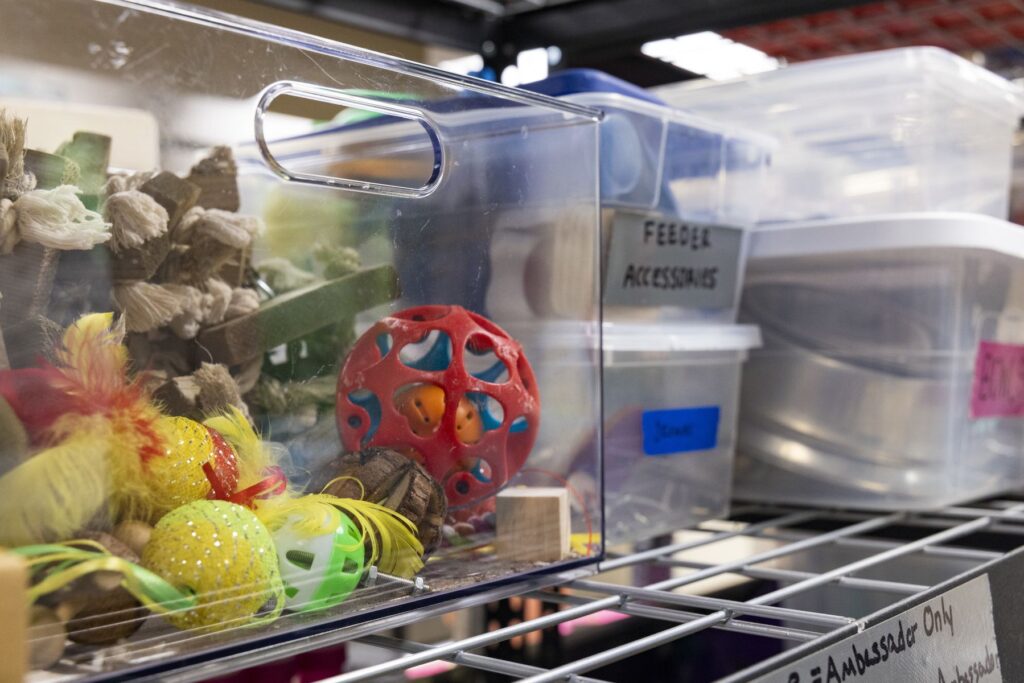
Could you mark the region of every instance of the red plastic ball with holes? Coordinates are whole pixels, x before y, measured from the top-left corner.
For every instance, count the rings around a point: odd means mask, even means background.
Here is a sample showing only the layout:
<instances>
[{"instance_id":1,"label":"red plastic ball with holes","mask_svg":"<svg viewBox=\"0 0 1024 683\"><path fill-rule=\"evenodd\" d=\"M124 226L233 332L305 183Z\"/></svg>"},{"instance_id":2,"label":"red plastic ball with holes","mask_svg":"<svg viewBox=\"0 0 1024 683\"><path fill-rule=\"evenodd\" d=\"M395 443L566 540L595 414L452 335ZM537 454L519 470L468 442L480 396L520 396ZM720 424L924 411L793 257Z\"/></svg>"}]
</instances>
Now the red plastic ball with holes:
<instances>
[{"instance_id":1,"label":"red plastic ball with holes","mask_svg":"<svg viewBox=\"0 0 1024 683\"><path fill-rule=\"evenodd\" d=\"M356 341L339 374L336 409L340 437L346 450L355 451L372 446L392 448L420 462L443 487L451 509L473 505L497 493L522 468L534 444L539 424L540 400L533 371L519 343L490 320L458 306L429 305L406 309L378 321Z\"/></svg>"}]
</instances>

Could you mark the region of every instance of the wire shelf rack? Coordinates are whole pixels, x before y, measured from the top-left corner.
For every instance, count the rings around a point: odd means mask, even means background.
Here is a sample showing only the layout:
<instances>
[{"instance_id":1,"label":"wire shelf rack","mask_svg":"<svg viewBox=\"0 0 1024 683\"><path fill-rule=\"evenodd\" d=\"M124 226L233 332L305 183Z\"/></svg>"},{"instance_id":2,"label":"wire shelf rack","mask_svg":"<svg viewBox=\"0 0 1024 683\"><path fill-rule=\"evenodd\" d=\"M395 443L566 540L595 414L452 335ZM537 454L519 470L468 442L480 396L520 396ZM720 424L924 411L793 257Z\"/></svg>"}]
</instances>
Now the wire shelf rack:
<instances>
[{"instance_id":1,"label":"wire shelf rack","mask_svg":"<svg viewBox=\"0 0 1024 683\"><path fill-rule=\"evenodd\" d=\"M537 578L388 620L313 636L308 639L245 654L245 666L350 640L390 652L390 659L327 679L331 683L378 680L439 659L473 670L529 681L599 681L604 667L713 629L778 641L776 652L755 663L747 662L718 681L827 681L829 676L777 678L789 665L885 624L886 620L946 595L979 576L984 576L992 596L993 650L1003 681L1024 680L1024 592L1018 588L1024 569L1024 501L997 499L925 512L872 513L756 505L740 506L729 519L710 522L649 548L609 556L594 575L567 574ZM580 620L601 613L612 613L657 622L658 629L579 658L544 667L487 654L487 649L516 638ZM426 644L382 633L394 627L512 596L535 598L559 607L542 616L439 644ZM226 658L177 673L168 680L196 680L238 666ZM758 586L748 598L734 599L715 596L722 580ZM934 663L920 663L919 680L935 680ZM843 599L824 591L838 589Z\"/></svg>"}]
</instances>

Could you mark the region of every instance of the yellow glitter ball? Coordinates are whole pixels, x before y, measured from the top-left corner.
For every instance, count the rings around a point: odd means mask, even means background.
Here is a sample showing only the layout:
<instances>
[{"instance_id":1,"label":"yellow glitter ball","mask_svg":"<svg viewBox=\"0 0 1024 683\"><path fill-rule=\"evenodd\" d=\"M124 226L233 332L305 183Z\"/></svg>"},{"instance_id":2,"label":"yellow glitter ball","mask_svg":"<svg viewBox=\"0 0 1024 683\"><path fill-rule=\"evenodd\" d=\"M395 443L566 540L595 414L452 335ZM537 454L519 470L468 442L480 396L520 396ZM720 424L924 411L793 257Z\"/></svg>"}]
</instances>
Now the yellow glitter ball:
<instances>
[{"instance_id":1,"label":"yellow glitter ball","mask_svg":"<svg viewBox=\"0 0 1024 683\"><path fill-rule=\"evenodd\" d=\"M152 458L147 464L146 474L148 487L152 493L154 505L160 514L190 502L206 498L212 488L201 466L213 457L214 445L206 426L184 417L163 417L158 424L158 428L163 436L165 451L163 456Z\"/></svg>"},{"instance_id":2,"label":"yellow glitter ball","mask_svg":"<svg viewBox=\"0 0 1024 683\"><path fill-rule=\"evenodd\" d=\"M199 606L187 611L169 613L166 617L175 626L182 629L197 628L216 630L242 625L252 620L257 611L273 598L278 606L283 604L283 588L275 553L263 551L274 548L271 535L251 511L241 506L223 501L201 500L180 507L165 515L155 527L142 555L142 564L180 589L195 594ZM220 536L228 540L215 542Z\"/></svg>"}]
</instances>

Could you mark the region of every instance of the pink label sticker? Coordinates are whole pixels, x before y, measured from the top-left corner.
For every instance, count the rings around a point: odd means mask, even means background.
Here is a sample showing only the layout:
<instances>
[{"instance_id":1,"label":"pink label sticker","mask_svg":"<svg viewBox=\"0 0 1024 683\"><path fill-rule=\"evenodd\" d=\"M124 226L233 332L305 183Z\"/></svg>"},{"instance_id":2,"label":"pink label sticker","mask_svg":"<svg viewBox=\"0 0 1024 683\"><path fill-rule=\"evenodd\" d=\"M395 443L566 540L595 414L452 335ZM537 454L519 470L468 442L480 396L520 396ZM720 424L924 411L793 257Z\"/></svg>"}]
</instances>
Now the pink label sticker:
<instances>
[{"instance_id":1,"label":"pink label sticker","mask_svg":"<svg viewBox=\"0 0 1024 683\"><path fill-rule=\"evenodd\" d=\"M979 345L975 367L971 401L971 418L994 417L1017 417L1024 416L1024 345L1006 344L982 340Z\"/></svg>"}]
</instances>

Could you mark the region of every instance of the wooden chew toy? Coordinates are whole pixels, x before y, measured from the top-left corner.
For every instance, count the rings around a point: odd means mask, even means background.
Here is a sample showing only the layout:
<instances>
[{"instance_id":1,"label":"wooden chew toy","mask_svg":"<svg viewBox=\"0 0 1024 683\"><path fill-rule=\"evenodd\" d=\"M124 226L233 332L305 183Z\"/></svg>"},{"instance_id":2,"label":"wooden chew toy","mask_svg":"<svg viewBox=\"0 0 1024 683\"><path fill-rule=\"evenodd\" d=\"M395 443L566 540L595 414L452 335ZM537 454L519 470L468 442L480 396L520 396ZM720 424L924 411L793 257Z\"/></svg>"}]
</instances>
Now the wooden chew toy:
<instances>
[{"instance_id":1,"label":"wooden chew toy","mask_svg":"<svg viewBox=\"0 0 1024 683\"><path fill-rule=\"evenodd\" d=\"M391 265L382 265L339 278L297 289L263 303L256 311L208 328L200 332L197 343L212 356L213 361L230 366L235 366L260 355L267 350L309 334L327 325L353 317L359 312L387 302L397 297L399 292L397 274Z\"/></svg>"},{"instance_id":2,"label":"wooden chew toy","mask_svg":"<svg viewBox=\"0 0 1024 683\"><path fill-rule=\"evenodd\" d=\"M28 586L28 567L24 559L9 552L0 551L0 590L4 597L0 602L0 679L3 683L22 681L25 675L29 657L28 650L29 635L28 631L29 617L29 605L26 590Z\"/></svg>"},{"instance_id":3,"label":"wooden chew toy","mask_svg":"<svg viewBox=\"0 0 1024 683\"><path fill-rule=\"evenodd\" d=\"M567 558L570 550L570 526L568 494L566 489L554 487L531 487L527 488L509 488L499 493L496 498L496 547L498 558L509 560L544 562L553 562Z\"/></svg>"}]
</instances>

